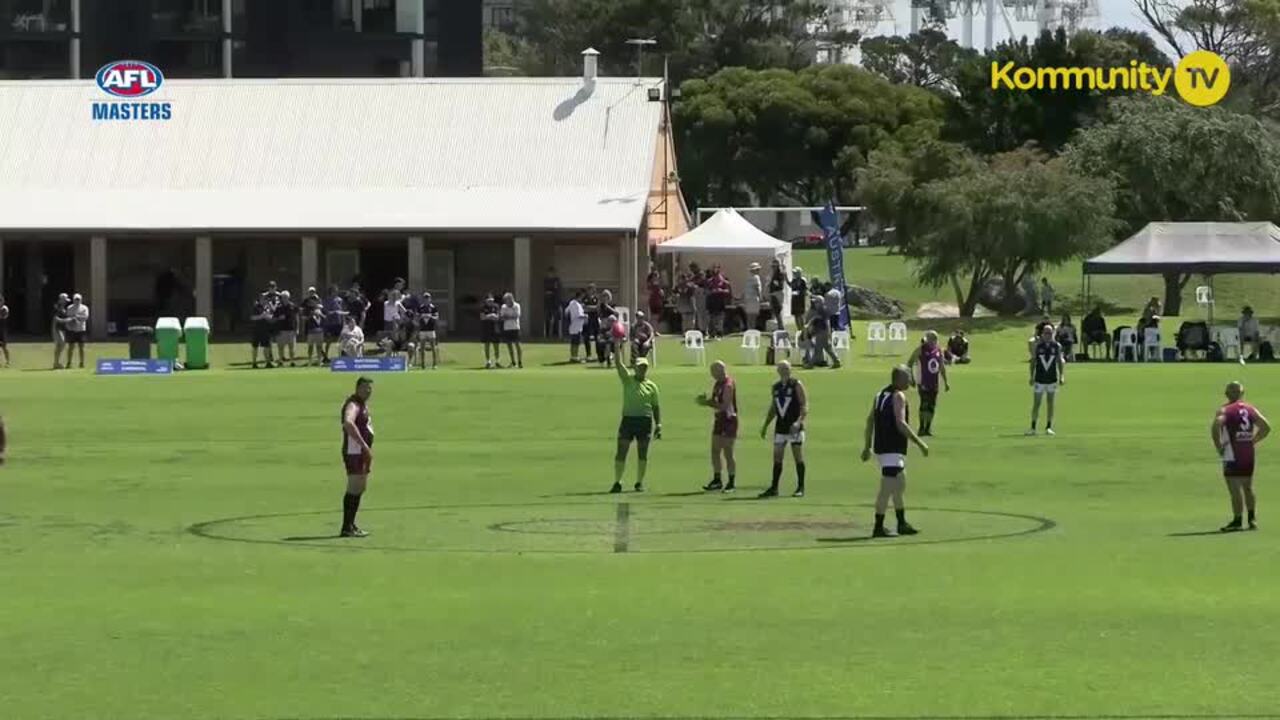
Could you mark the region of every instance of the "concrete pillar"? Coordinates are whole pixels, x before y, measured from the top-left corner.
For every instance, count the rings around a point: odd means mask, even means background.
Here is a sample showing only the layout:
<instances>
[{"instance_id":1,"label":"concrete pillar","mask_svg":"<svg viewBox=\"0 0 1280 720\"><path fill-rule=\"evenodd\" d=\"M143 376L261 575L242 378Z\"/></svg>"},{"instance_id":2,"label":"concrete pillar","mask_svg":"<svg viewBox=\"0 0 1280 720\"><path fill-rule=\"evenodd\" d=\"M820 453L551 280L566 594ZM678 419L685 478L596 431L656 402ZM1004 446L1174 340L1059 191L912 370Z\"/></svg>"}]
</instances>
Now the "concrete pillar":
<instances>
[{"instance_id":1,"label":"concrete pillar","mask_svg":"<svg viewBox=\"0 0 1280 720\"><path fill-rule=\"evenodd\" d=\"M633 319L638 309L635 286L635 246L631 235L627 234L620 241L620 277L618 297L615 304L629 308Z\"/></svg>"},{"instance_id":2,"label":"concrete pillar","mask_svg":"<svg viewBox=\"0 0 1280 720\"><path fill-rule=\"evenodd\" d=\"M351 0L351 9L353 28L355 32L362 32L363 28L363 4L362 0Z\"/></svg>"},{"instance_id":3,"label":"concrete pillar","mask_svg":"<svg viewBox=\"0 0 1280 720\"><path fill-rule=\"evenodd\" d=\"M69 78L78 80L80 76L81 54L81 40L80 36L81 26L81 0L71 0L70 13L70 25L71 37L69 47L69 59L70 69Z\"/></svg>"},{"instance_id":4,"label":"concrete pillar","mask_svg":"<svg viewBox=\"0 0 1280 720\"><path fill-rule=\"evenodd\" d=\"M43 291L45 282L43 247L39 240L25 242L27 251L25 255L26 269L26 324L29 330L41 336L47 336L50 328L49 308L44 307Z\"/></svg>"},{"instance_id":5,"label":"concrete pillar","mask_svg":"<svg viewBox=\"0 0 1280 720\"><path fill-rule=\"evenodd\" d=\"M415 11L415 36L411 43L411 51L412 77L425 77L425 15L423 3L414 3Z\"/></svg>"},{"instance_id":6,"label":"concrete pillar","mask_svg":"<svg viewBox=\"0 0 1280 720\"><path fill-rule=\"evenodd\" d=\"M222 0L222 19L223 37L221 42L222 52L222 69L224 78L233 78L233 44L231 36L232 30L232 17L233 11L232 0Z\"/></svg>"},{"instance_id":7,"label":"concrete pillar","mask_svg":"<svg viewBox=\"0 0 1280 720\"><path fill-rule=\"evenodd\" d=\"M90 325L90 336L94 339L105 339L107 332L108 307L107 264L107 238L103 236L93 236L90 240L90 281L89 285Z\"/></svg>"},{"instance_id":8,"label":"concrete pillar","mask_svg":"<svg viewBox=\"0 0 1280 720\"><path fill-rule=\"evenodd\" d=\"M213 275L212 241L209 236L200 236L195 238L195 314L212 322L213 307L212 303Z\"/></svg>"},{"instance_id":9,"label":"concrete pillar","mask_svg":"<svg viewBox=\"0 0 1280 720\"><path fill-rule=\"evenodd\" d=\"M316 287L319 291L318 280L318 243L317 238L308 236L301 239L300 286L297 290L299 299L308 287Z\"/></svg>"},{"instance_id":10,"label":"concrete pillar","mask_svg":"<svg viewBox=\"0 0 1280 720\"><path fill-rule=\"evenodd\" d=\"M0 237L0 295L4 294L5 276L4 251L4 242L3 237Z\"/></svg>"},{"instance_id":11,"label":"concrete pillar","mask_svg":"<svg viewBox=\"0 0 1280 720\"><path fill-rule=\"evenodd\" d=\"M424 238L420 236L410 236L407 240L407 262L408 266L406 275L407 289L415 293L422 293L425 289L425 265Z\"/></svg>"},{"instance_id":12,"label":"concrete pillar","mask_svg":"<svg viewBox=\"0 0 1280 720\"><path fill-rule=\"evenodd\" d=\"M514 286L513 290L517 301L521 303L522 308L533 308L531 241L530 237L516 237L513 241L514 265ZM522 329L529 333L533 329L541 326L540 318L536 322L531 313L526 312L523 321Z\"/></svg>"}]
</instances>

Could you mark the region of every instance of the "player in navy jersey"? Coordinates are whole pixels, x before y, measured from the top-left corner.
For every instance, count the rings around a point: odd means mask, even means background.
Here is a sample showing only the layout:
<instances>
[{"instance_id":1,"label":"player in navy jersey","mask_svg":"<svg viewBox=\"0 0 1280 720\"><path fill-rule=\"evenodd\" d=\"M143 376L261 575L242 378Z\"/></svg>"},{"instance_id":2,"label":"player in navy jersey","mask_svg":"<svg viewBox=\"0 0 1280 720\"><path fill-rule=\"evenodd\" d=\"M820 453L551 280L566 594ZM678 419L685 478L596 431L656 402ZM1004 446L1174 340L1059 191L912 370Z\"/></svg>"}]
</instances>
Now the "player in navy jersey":
<instances>
[{"instance_id":1,"label":"player in navy jersey","mask_svg":"<svg viewBox=\"0 0 1280 720\"><path fill-rule=\"evenodd\" d=\"M776 497L782 472L785 447L791 444L797 476L797 485L793 497L803 497L805 492L805 464L803 452L805 437L804 427L807 416L807 398L803 384L792 376L792 369L789 362L783 361L776 366L780 380L772 386L771 403L760 436L765 437L771 423L774 423L772 480L770 487L761 493L759 497L764 498Z\"/></svg>"},{"instance_id":2,"label":"player in navy jersey","mask_svg":"<svg viewBox=\"0 0 1280 720\"><path fill-rule=\"evenodd\" d=\"M912 371L913 384L918 385L920 401L920 414L918 434L923 437L932 436L931 427L936 408L939 389L939 379L948 393L950 388L946 370L946 362L935 331L929 330L924 334L924 338L920 346L914 350L907 363L908 369ZM914 375L914 368L918 362L920 367L918 384Z\"/></svg>"},{"instance_id":3,"label":"player in navy jersey","mask_svg":"<svg viewBox=\"0 0 1280 720\"><path fill-rule=\"evenodd\" d=\"M875 504L875 522L872 537L893 537L884 526L885 513L891 499L895 508L898 535L913 535L919 532L907 522L904 501L906 485L905 463L909 442L914 443L926 458L930 449L911 428L908 402L904 391L909 387L912 381L911 371L905 366L896 366L891 373L891 383L877 394L866 422L864 448L860 456L864 463L874 454L881 468L881 481Z\"/></svg>"},{"instance_id":4,"label":"player in navy jersey","mask_svg":"<svg viewBox=\"0 0 1280 720\"><path fill-rule=\"evenodd\" d=\"M1244 390L1242 383L1232 382L1226 386L1225 393L1228 402L1217 411L1212 425L1211 438L1222 461L1224 477L1231 501L1233 520L1221 529L1224 533L1243 530L1243 513L1247 509L1249 530L1256 530L1256 500L1252 487L1255 468L1255 446L1268 436L1271 429L1268 421L1256 408L1243 400Z\"/></svg>"},{"instance_id":5,"label":"player in navy jersey","mask_svg":"<svg viewBox=\"0 0 1280 720\"><path fill-rule=\"evenodd\" d=\"M343 430L342 455L347 478L347 486L343 501L343 519L340 533L341 537L365 537L368 533L360 529L355 522L361 499L366 489L373 459L372 446L374 439L374 432L367 403L373 392L373 380L361 376L357 381L354 393L344 401L340 415Z\"/></svg>"},{"instance_id":6,"label":"player in navy jersey","mask_svg":"<svg viewBox=\"0 0 1280 720\"><path fill-rule=\"evenodd\" d=\"M1047 396L1046 434L1054 436L1053 426L1056 394L1059 387L1065 385L1065 363L1061 345L1054 338L1054 327L1047 323L1041 327L1037 341L1034 345L1030 362L1030 383L1033 389L1033 405L1031 415L1031 425L1026 434L1031 437L1036 434L1040 408L1042 399Z\"/></svg>"},{"instance_id":7,"label":"player in navy jersey","mask_svg":"<svg viewBox=\"0 0 1280 720\"><path fill-rule=\"evenodd\" d=\"M425 368L425 358L428 351L432 354L432 369L438 368L439 355L438 334L439 308L433 303L431 293L424 292L419 303L417 318L418 360L419 366Z\"/></svg>"}]
</instances>

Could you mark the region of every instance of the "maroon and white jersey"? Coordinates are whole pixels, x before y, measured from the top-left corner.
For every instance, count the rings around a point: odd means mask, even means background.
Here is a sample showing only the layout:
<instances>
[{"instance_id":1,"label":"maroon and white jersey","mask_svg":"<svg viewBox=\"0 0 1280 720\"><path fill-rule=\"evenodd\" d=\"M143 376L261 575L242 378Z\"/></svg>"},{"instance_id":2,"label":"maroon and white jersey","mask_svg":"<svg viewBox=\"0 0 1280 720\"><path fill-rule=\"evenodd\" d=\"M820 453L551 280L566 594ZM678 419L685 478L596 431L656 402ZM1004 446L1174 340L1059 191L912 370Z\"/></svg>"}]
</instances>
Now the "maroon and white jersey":
<instances>
[{"instance_id":1,"label":"maroon and white jersey","mask_svg":"<svg viewBox=\"0 0 1280 720\"><path fill-rule=\"evenodd\" d=\"M723 402L726 390L730 390L735 388L734 379L726 377L724 380L716 382L713 388L712 397L712 402L716 409L716 417L724 419L732 418L737 416L737 410L736 391L734 394L731 410L727 412L723 409Z\"/></svg>"},{"instance_id":2,"label":"maroon and white jersey","mask_svg":"<svg viewBox=\"0 0 1280 720\"><path fill-rule=\"evenodd\" d=\"M939 387L939 381L942 370L944 359L940 346L926 344L921 346L919 358L920 362L920 369L919 388L924 391L937 391Z\"/></svg>"},{"instance_id":3,"label":"maroon and white jersey","mask_svg":"<svg viewBox=\"0 0 1280 720\"><path fill-rule=\"evenodd\" d=\"M1239 401L1224 406L1221 411L1223 418L1221 429L1221 438L1224 448L1222 457L1225 469L1230 474L1252 475L1255 462L1255 453L1254 442L1255 428L1259 415L1256 409L1248 403Z\"/></svg>"},{"instance_id":4,"label":"maroon and white jersey","mask_svg":"<svg viewBox=\"0 0 1280 720\"><path fill-rule=\"evenodd\" d=\"M343 404L340 416L340 422L344 423L349 408L353 405L357 408L355 423L358 432L367 445L372 446L374 439L374 430L372 425L369 411L366 403L353 394ZM361 445L348 435L344 428L343 435L343 455L360 455L363 451Z\"/></svg>"}]
</instances>

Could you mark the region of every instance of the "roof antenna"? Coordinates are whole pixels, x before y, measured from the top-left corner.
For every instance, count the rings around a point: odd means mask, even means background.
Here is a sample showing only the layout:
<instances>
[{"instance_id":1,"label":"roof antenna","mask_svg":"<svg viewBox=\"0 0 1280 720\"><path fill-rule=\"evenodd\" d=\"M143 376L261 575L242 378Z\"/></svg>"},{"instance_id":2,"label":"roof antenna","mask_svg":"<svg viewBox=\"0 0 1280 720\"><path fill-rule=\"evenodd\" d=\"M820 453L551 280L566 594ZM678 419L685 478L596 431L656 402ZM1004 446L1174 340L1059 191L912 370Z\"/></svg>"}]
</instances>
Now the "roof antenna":
<instances>
[{"instance_id":1,"label":"roof antenna","mask_svg":"<svg viewBox=\"0 0 1280 720\"><path fill-rule=\"evenodd\" d=\"M653 46L657 44L656 38L632 38L625 41L627 45L634 45L637 49L637 81L643 79L643 54L645 46Z\"/></svg>"}]
</instances>

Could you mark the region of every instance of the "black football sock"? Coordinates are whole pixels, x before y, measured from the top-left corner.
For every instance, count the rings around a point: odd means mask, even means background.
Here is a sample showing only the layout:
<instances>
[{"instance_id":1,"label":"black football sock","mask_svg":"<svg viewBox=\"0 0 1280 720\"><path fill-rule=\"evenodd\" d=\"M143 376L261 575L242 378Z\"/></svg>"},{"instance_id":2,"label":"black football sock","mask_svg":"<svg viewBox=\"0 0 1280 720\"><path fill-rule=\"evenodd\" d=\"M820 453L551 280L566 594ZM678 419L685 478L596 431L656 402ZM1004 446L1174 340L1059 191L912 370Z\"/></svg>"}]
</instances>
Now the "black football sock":
<instances>
[{"instance_id":1,"label":"black football sock","mask_svg":"<svg viewBox=\"0 0 1280 720\"><path fill-rule=\"evenodd\" d=\"M897 522L899 526L907 524L906 523L905 509L896 509L895 512Z\"/></svg>"},{"instance_id":2,"label":"black football sock","mask_svg":"<svg viewBox=\"0 0 1280 720\"><path fill-rule=\"evenodd\" d=\"M885 515L882 513L875 513L875 530L884 530L884 521Z\"/></svg>"},{"instance_id":3,"label":"black football sock","mask_svg":"<svg viewBox=\"0 0 1280 720\"><path fill-rule=\"evenodd\" d=\"M803 490L805 486L806 465L802 462L798 462L795 464L797 476L797 489Z\"/></svg>"},{"instance_id":4,"label":"black football sock","mask_svg":"<svg viewBox=\"0 0 1280 720\"><path fill-rule=\"evenodd\" d=\"M782 463L778 462L773 463L772 475L772 479L770 488L774 490L778 488L783 468Z\"/></svg>"},{"instance_id":5,"label":"black football sock","mask_svg":"<svg viewBox=\"0 0 1280 720\"><path fill-rule=\"evenodd\" d=\"M1252 523L1256 522L1256 511L1251 509L1248 513L1248 522Z\"/></svg>"},{"instance_id":6,"label":"black football sock","mask_svg":"<svg viewBox=\"0 0 1280 720\"><path fill-rule=\"evenodd\" d=\"M359 497L352 494L346 493L343 499L343 518L342 529L346 530L351 528L353 524L356 508L356 501Z\"/></svg>"},{"instance_id":7,"label":"black football sock","mask_svg":"<svg viewBox=\"0 0 1280 720\"><path fill-rule=\"evenodd\" d=\"M728 486L732 488L735 484L735 474L730 472L728 479Z\"/></svg>"},{"instance_id":8,"label":"black football sock","mask_svg":"<svg viewBox=\"0 0 1280 720\"><path fill-rule=\"evenodd\" d=\"M721 472L714 472L713 477L712 483L717 485L721 484L722 480Z\"/></svg>"}]
</instances>

